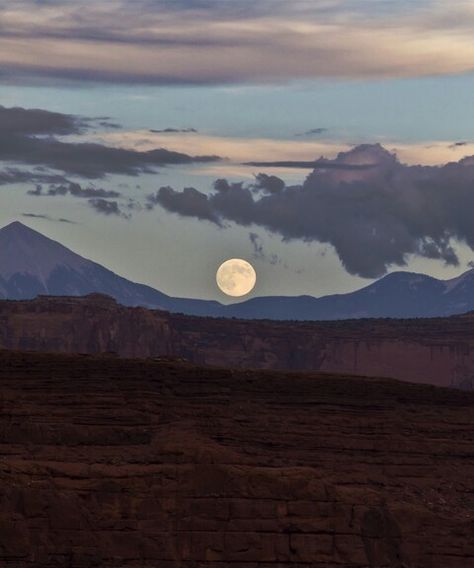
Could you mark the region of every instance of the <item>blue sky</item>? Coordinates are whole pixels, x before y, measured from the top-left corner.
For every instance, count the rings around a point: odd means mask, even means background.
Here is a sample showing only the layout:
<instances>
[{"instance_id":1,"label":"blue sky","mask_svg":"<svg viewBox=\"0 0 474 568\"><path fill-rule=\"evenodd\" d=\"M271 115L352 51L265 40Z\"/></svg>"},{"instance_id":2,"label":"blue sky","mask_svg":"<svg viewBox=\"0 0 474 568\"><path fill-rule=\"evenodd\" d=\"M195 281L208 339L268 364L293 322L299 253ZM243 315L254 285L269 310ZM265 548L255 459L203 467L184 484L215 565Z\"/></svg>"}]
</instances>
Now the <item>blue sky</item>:
<instances>
[{"instance_id":1,"label":"blue sky","mask_svg":"<svg viewBox=\"0 0 474 568\"><path fill-rule=\"evenodd\" d=\"M52 135L66 142L89 142L143 153L161 147L190 156L218 155L223 161L168 165L132 176L107 173L98 180L68 174L66 182L122 194L113 213L67 193L42 198L28 194L36 184L33 179L0 186L0 223L18 218L129 278L147 283L174 295L223 299L214 284L214 273L220 261L239 255L255 264L259 278L254 294L323 294L348 291L370 281L376 269L357 272L341 256L338 234L325 241L316 230L296 235L266 221L242 222L231 213L219 224L159 204L147 209L147 197L168 185L178 194L187 186L211 197L216 178L252 185L259 170L243 162L266 162L263 173L280 177L288 186L303 184L311 169L277 168L270 162L315 160L321 156L331 159L357 145L380 143L407 165L440 166L474 154L474 127L472 97L474 90L474 10L470 2L417 1L365 1L348 3L336 0L306 1L192 1L42 2L0 0L0 106L44 110L85 117L109 117L92 124L86 131ZM473 251L457 217L446 221L446 225L417 235L400 249L400 257L387 255L386 270L420 270L449 279L468 267ZM446 238L457 253L457 264L446 252ZM168 128L198 132L149 132ZM54 221L65 217L75 224ZM433 240L438 252L429 251ZM2 168L13 167L4 160Z\"/></svg>"},{"instance_id":2,"label":"blue sky","mask_svg":"<svg viewBox=\"0 0 474 568\"><path fill-rule=\"evenodd\" d=\"M0 85L0 95L4 105L46 108L54 111L86 115L109 114L126 129L160 128L165 125L185 128L191 126L204 131L225 136L289 138L312 127L323 127L329 129L325 136L356 143L361 140L386 139L390 141L417 142L444 140L469 140L474 138L474 123L468 119L472 114L472 93L474 89L474 72L461 75L419 78L380 80L334 80L322 79L282 85L220 86L181 87L169 86L89 84L85 85L37 87L31 86Z\"/></svg>"}]
</instances>

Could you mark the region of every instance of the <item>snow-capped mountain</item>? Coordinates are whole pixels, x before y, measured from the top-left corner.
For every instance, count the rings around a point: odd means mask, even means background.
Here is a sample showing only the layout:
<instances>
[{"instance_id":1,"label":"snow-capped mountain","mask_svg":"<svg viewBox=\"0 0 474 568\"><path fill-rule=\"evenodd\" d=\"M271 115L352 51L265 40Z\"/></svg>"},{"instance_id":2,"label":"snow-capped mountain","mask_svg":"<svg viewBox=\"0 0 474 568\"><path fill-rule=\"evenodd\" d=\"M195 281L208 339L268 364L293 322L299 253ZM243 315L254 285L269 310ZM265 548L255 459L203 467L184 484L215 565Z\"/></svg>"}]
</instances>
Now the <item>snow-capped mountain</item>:
<instances>
[{"instance_id":1,"label":"snow-capped mountain","mask_svg":"<svg viewBox=\"0 0 474 568\"><path fill-rule=\"evenodd\" d=\"M124 305L152 307L175 312L206 316L294 320L330 320L356 318L387 317L400 318L445 316L474 310L474 269L466 272L457 278L444 281L425 275L406 272L394 272L355 292L316 298L310 296L288 297L277 296L256 298L227 306L211 301L174 298L148 286L132 282L95 263L80 256L58 243L19 222L15 222L0 230L0 299L30 299L40 294L59 295L84 295L95 292L109 295Z\"/></svg>"}]
</instances>

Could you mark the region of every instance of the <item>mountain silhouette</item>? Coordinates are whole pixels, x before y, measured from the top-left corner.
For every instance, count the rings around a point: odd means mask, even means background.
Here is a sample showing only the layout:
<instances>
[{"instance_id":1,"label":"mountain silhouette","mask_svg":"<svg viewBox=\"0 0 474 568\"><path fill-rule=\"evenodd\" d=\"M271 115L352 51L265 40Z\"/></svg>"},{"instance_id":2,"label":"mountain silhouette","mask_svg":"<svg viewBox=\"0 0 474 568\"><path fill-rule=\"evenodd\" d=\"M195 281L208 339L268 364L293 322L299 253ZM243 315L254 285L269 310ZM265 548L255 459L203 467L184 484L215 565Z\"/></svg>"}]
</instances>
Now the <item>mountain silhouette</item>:
<instances>
[{"instance_id":1,"label":"mountain silhouette","mask_svg":"<svg viewBox=\"0 0 474 568\"><path fill-rule=\"evenodd\" d=\"M440 280L426 275L407 272L394 272L353 293L331 295L318 298L307 296L279 296L259 297L226 306L214 301L200 300L171 297L151 287L128 280L94 262L84 258L51 239L17 221L10 224L0 230L0 298L16 300L33 298L38 295L69 296L80 296L92 293L102 293L115 298L119 303L129 306L141 306L201 316L230 317L249 319L322 320L380 317L404 318L446 316L474 310L474 269L466 272L457 278L449 280Z\"/></svg>"},{"instance_id":2,"label":"mountain silhouette","mask_svg":"<svg viewBox=\"0 0 474 568\"><path fill-rule=\"evenodd\" d=\"M19 222L14 222L0 230L0 297L11 299L30 299L38 295L71 296L80 296L92 293L102 293L115 298L119 303L130 306L143 306L198 315L208 315L221 305L216 302L188 299L172 298L154 288L125 279L100 265L82 257L55 241L30 228Z\"/></svg>"}]
</instances>

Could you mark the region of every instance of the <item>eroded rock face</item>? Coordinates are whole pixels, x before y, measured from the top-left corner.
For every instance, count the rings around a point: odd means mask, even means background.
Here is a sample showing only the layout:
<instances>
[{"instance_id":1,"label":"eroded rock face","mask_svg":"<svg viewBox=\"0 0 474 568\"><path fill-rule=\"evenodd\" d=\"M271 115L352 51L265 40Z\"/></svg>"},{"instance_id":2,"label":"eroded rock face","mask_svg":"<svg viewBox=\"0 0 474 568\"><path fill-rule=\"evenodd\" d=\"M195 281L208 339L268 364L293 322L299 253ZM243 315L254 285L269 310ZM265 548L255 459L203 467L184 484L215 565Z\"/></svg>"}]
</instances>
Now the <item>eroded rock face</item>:
<instances>
[{"instance_id":1,"label":"eroded rock face","mask_svg":"<svg viewBox=\"0 0 474 568\"><path fill-rule=\"evenodd\" d=\"M334 322L285 322L200 318L138 308L127 308L104 296L93 295L85 298L41 298L32 301L14 302L0 301L0 348L79 353L115 352L121 356L135 357L168 356L181 357L198 364L242 368L314 370L392 377L403 380L472 389L474 382L474 314L441 319L397 320L354 320Z\"/></svg>"},{"instance_id":2,"label":"eroded rock face","mask_svg":"<svg viewBox=\"0 0 474 568\"><path fill-rule=\"evenodd\" d=\"M195 368L191 364L99 357L0 352L0 566L8 568L78 567L280 568L285 567L363 568L467 568L474 563L474 394L380 379Z\"/></svg>"}]
</instances>

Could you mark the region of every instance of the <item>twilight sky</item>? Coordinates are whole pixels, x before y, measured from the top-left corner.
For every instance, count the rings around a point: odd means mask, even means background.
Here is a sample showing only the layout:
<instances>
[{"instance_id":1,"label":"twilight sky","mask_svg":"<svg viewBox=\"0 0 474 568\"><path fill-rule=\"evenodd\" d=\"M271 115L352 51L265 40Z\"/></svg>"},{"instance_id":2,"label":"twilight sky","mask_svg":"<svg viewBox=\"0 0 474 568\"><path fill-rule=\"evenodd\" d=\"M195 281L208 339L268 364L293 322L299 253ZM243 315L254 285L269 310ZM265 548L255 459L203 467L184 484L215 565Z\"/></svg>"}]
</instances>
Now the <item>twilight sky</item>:
<instances>
[{"instance_id":1,"label":"twilight sky","mask_svg":"<svg viewBox=\"0 0 474 568\"><path fill-rule=\"evenodd\" d=\"M224 300L214 281L215 270L226 258L241 257L254 263L259 279L252 295L319 295L353 290L392 270L417 270L448 279L467 269L474 256L474 103L474 5L468 0L175 0L0 0L0 226L17 219L132 280L144 282L172 295Z\"/></svg>"}]
</instances>

